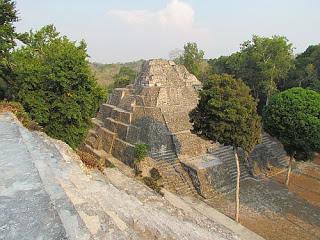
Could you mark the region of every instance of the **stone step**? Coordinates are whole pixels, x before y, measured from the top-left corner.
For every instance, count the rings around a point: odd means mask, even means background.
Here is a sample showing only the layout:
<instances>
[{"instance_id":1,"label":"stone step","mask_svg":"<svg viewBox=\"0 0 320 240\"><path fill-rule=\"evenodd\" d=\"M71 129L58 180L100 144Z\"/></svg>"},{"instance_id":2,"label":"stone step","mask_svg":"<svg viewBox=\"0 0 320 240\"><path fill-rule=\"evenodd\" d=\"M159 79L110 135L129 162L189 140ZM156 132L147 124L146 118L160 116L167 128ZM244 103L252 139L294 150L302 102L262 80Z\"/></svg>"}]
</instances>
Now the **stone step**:
<instances>
[{"instance_id":1,"label":"stone step","mask_svg":"<svg viewBox=\"0 0 320 240\"><path fill-rule=\"evenodd\" d=\"M119 138L125 141L128 133L129 125L125 123L114 120L116 119L110 118L106 118L102 121L104 121L105 128L110 131L117 134Z\"/></svg>"},{"instance_id":2,"label":"stone step","mask_svg":"<svg viewBox=\"0 0 320 240\"><path fill-rule=\"evenodd\" d=\"M149 155L153 158L158 158L166 156L172 156L176 158L176 153L170 150L168 150L168 151L152 153Z\"/></svg>"},{"instance_id":3,"label":"stone step","mask_svg":"<svg viewBox=\"0 0 320 240\"><path fill-rule=\"evenodd\" d=\"M189 176L182 167L180 162L174 161L159 161L157 164L158 168L160 172L163 177L163 183L166 188L179 194L184 195L189 195L196 196L197 193L193 186L193 185Z\"/></svg>"},{"instance_id":4,"label":"stone step","mask_svg":"<svg viewBox=\"0 0 320 240\"><path fill-rule=\"evenodd\" d=\"M132 113L116 106L108 104L103 104L100 109L100 110L102 113L100 117L102 119L108 118L112 118L116 121L122 122L126 124L131 124L131 121Z\"/></svg>"},{"instance_id":5,"label":"stone step","mask_svg":"<svg viewBox=\"0 0 320 240\"><path fill-rule=\"evenodd\" d=\"M168 155L164 156L156 157L151 157L156 160L171 161L169 160L173 161L177 158L176 155Z\"/></svg>"},{"instance_id":6,"label":"stone step","mask_svg":"<svg viewBox=\"0 0 320 240\"><path fill-rule=\"evenodd\" d=\"M211 154L218 155L231 152L232 154L233 149L232 151L232 147L226 146L222 146L224 147L220 147L211 151Z\"/></svg>"}]
</instances>

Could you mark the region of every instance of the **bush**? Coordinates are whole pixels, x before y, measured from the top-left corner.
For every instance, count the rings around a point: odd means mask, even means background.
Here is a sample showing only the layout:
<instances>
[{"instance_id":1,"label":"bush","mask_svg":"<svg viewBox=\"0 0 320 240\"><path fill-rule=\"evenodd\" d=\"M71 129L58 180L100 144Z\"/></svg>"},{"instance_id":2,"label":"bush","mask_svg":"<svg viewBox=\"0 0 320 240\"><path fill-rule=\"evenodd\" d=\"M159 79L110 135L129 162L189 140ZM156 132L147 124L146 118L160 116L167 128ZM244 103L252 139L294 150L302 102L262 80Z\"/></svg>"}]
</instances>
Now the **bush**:
<instances>
[{"instance_id":1,"label":"bush","mask_svg":"<svg viewBox=\"0 0 320 240\"><path fill-rule=\"evenodd\" d=\"M161 189L162 187L158 185L157 181L156 181L151 177L143 177L143 182L149 187L158 193L160 193L162 196Z\"/></svg>"},{"instance_id":2,"label":"bush","mask_svg":"<svg viewBox=\"0 0 320 240\"><path fill-rule=\"evenodd\" d=\"M265 107L263 114L264 129L270 134L278 138L282 143L290 156L300 153L303 155L310 156L310 153L320 150L320 94L314 91L301 88L292 88L282 92L273 96L268 106Z\"/></svg>"},{"instance_id":3,"label":"bush","mask_svg":"<svg viewBox=\"0 0 320 240\"><path fill-rule=\"evenodd\" d=\"M31 130L41 130L41 128L37 123L33 121L25 111L23 107L20 103L14 102L0 101L0 113L3 112L12 112L25 127Z\"/></svg>"},{"instance_id":4,"label":"bush","mask_svg":"<svg viewBox=\"0 0 320 240\"><path fill-rule=\"evenodd\" d=\"M158 169L154 168L153 167L150 171L150 174L151 178L155 180L156 181L161 179L162 177L159 172Z\"/></svg>"},{"instance_id":5,"label":"bush","mask_svg":"<svg viewBox=\"0 0 320 240\"><path fill-rule=\"evenodd\" d=\"M136 144L135 147L135 163L141 162L148 154L148 146L146 144L142 143L138 144Z\"/></svg>"},{"instance_id":6,"label":"bush","mask_svg":"<svg viewBox=\"0 0 320 240\"><path fill-rule=\"evenodd\" d=\"M48 135L64 141L69 144L72 148L76 148L83 140L91 124L91 119L95 114L100 104L105 99L105 93L97 84L93 76L87 56L86 44L82 41L78 44L71 41L66 37L59 35L54 26L50 25L43 28L36 32L30 32L28 36L28 43L20 48L14 51L11 56L13 76L12 84L9 89L14 100L20 102L30 117L42 126Z\"/></svg>"}]
</instances>

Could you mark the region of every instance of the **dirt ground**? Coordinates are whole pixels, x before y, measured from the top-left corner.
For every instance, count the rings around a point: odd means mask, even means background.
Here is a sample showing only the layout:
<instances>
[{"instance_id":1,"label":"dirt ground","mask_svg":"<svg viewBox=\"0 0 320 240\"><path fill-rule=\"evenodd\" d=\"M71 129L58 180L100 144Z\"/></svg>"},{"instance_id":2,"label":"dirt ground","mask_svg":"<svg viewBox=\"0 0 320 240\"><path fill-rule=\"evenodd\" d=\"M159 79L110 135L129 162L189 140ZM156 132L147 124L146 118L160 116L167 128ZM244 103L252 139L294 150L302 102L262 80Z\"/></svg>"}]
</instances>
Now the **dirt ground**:
<instances>
[{"instance_id":1,"label":"dirt ground","mask_svg":"<svg viewBox=\"0 0 320 240\"><path fill-rule=\"evenodd\" d=\"M320 158L312 163L308 162L298 163L291 176L289 188L285 188L284 184L286 172L279 173L270 178L258 181L252 179L242 182L240 188L241 196L240 223L267 239L286 240L311 240L320 239ZM224 196L218 196L210 201L209 203L225 214L233 218L234 216L234 191Z\"/></svg>"}]
</instances>

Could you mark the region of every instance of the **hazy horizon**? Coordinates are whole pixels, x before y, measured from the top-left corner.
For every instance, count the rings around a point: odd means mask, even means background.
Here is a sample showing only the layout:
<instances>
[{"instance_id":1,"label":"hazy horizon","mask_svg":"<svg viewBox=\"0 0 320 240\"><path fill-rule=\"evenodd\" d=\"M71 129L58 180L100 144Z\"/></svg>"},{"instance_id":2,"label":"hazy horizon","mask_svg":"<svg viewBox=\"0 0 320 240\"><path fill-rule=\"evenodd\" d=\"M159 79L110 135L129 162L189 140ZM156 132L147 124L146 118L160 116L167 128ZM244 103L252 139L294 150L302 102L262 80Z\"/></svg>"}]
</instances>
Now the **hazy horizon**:
<instances>
[{"instance_id":1,"label":"hazy horizon","mask_svg":"<svg viewBox=\"0 0 320 240\"><path fill-rule=\"evenodd\" d=\"M159 58L168 58L170 50L181 49L186 42L197 42L200 49L204 50L206 59L227 55L238 50L241 43L252 38L253 34L264 36L281 35L286 36L295 48L295 53L303 52L309 45L320 43L318 26L320 25L320 16L317 12L320 8L320 1L316 0L303 1L299 0L275 0L263 1L245 0L241 1L231 0L223 1L197 0L159 0L149 1L145 0L135 1L125 0L121 1L109 0L111 1L96 0L91 2L82 0L55 1L43 0L17 0L17 7L21 19L16 25L19 32L34 30L48 24L54 24L59 32L75 41L83 39L87 42L90 61L101 63L128 62L142 59Z\"/></svg>"}]
</instances>

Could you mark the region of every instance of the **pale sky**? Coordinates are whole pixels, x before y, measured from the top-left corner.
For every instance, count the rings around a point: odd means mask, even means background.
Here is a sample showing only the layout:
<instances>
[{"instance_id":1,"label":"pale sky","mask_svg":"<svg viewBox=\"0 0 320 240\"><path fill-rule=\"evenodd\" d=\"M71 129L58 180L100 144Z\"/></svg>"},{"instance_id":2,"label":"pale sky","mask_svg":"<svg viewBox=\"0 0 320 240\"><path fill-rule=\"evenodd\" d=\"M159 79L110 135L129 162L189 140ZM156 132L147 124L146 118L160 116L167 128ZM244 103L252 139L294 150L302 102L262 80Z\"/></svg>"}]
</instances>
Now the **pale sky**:
<instances>
[{"instance_id":1,"label":"pale sky","mask_svg":"<svg viewBox=\"0 0 320 240\"><path fill-rule=\"evenodd\" d=\"M168 58L171 50L178 48L182 49L185 42L197 42L199 48L205 51L207 59L227 55L238 50L241 43L250 39L253 34L265 36L280 35L286 36L295 47L297 53L304 51L307 46L320 43L320 0L17 0L17 7L20 13L21 20L17 25L17 30L21 32L39 28L48 24L54 24L59 32L76 41L83 39L87 42L90 61L105 63L124 62L141 59L162 58Z\"/></svg>"}]
</instances>

